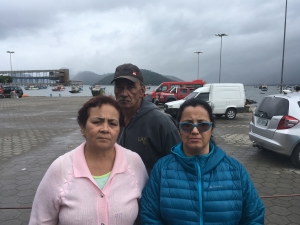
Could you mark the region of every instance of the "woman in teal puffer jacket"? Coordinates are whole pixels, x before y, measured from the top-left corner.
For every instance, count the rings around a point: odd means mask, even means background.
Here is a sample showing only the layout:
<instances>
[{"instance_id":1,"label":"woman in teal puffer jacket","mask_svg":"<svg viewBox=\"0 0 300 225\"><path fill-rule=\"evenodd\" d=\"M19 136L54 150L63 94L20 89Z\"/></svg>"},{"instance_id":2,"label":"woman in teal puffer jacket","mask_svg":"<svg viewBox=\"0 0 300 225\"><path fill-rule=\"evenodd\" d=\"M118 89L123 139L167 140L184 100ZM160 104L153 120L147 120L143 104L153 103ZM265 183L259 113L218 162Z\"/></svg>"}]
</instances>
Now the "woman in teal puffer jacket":
<instances>
[{"instance_id":1,"label":"woman in teal puffer jacket","mask_svg":"<svg viewBox=\"0 0 300 225\"><path fill-rule=\"evenodd\" d=\"M182 142L172 148L171 154L159 160L155 165L152 171L149 179L143 191L141 202L141 209L140 214L141 224L170 224L174 225L178 224L182 225L186 224L190 225L197 224L216 225L220 224L224 225L243 224L264 224L264 214L265 208L247 172L241 163L226 154L223 150L216 146L212 138L212 131L214 127L214 119L211 108L207 102L194 98L187 101L181 105L178 116L179 128Z\"/></svg>"}]
</instances>

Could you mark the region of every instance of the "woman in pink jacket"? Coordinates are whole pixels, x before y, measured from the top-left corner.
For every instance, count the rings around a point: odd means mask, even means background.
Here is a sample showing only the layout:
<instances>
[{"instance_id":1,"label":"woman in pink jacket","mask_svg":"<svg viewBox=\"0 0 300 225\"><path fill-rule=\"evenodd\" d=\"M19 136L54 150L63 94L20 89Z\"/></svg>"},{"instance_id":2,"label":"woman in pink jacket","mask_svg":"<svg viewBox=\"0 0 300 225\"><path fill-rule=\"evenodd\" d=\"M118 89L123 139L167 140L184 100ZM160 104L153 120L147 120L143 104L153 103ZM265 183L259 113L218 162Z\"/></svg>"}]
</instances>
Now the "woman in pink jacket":
<instances>
[{"instance_id":1,"label":"woman in pink jacket","mask_svg":"<svg viewBox=\"0 0 300 225\"><path fill-rule=\"evenodd\" d=\"M117 139L122 121L122 113L120 108L116 101L110 97L104 96L97 96L86 102L78 112L77 120L81 129L82 136L87 140L73 150L61 156L52 163L42 180L37 190L34 200L29 224L33 225L54 224L70 224L74 225L79 224L119 225L134 224L138 214L138 201L141 196L142 190L148 178L145 167L139 155L116 144Z\"/></svg>"}]
</instances>

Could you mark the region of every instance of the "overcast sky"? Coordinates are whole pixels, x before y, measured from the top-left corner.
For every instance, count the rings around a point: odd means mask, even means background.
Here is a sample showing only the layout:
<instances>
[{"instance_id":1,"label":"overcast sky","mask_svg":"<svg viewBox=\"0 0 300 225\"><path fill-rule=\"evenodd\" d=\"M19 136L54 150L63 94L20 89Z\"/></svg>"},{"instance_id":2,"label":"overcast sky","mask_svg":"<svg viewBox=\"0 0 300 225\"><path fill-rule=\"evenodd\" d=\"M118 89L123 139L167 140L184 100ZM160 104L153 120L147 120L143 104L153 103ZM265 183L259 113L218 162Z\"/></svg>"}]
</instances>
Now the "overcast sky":
<instances>
[{"instance_id":1,"label":"overcast sky","mask_svg":"<svg viewBox=\"0 0 300 225\"><path fill-rule=\"evenodd\" d=\"M222 59L221 82L230 81L242 82L252 80L259 81L265 78L272 79L273 83L280 83L282 63L285 11L286 0L210 0L205 1L193 0L155 0L149 1L131 0L20 0L0 0L0 71L10 70L10 57L7 51L15 51L12 55L12 70L35 70L68 68L71 75L75 75L80 71L90 71L101 74L114 72L117 66L124 63L133 63L142 69L146 69L166 75L173 75L184 80L193 80L197 78L198 56L194 51L204 51L199 56L199 77L209 82L218 82L219 76L221 38L214 33L226 33L230 36L222 37ZM283 81L297 80L300 84L300 0L288 0Z\"/></svg>"}]
</instances>

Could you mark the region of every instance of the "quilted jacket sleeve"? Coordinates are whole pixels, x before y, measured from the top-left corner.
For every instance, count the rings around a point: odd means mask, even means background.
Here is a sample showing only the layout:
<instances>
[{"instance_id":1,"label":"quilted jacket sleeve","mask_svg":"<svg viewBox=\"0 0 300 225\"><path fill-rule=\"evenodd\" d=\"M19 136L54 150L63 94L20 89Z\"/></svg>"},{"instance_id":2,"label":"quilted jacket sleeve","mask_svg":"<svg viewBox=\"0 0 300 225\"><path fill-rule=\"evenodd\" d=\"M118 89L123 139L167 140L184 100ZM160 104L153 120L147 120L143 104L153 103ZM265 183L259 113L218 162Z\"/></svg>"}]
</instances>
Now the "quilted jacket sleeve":
<instances>
[{"instance_id":1,"label":"quilted jacket sleeve","mask_svg":"<svg viewBox=\"0 0 300 225\"><path fill-rule=\"evenodd\" d=\"M251 180L249 175L243 166L242 165L241 172L242 177L243 197L243 204L242 217L239 223L240 224L246 224L253 225L264 224L264 218L265 208L262 201L259 196Z\"/></svg>"},{"instance_id":2,"label":"quilted jacket sleeve","mask_svg":"<svg viewBox=\"0 0 300 225\"><path fill-rule=\"evenodd\" d=\"M141 224L164 224L161 217L160 212L160 175L159 162L154 166L146 185L143 191L141 201L141 207L140 214Z\"/></svg>"}]
</instances>

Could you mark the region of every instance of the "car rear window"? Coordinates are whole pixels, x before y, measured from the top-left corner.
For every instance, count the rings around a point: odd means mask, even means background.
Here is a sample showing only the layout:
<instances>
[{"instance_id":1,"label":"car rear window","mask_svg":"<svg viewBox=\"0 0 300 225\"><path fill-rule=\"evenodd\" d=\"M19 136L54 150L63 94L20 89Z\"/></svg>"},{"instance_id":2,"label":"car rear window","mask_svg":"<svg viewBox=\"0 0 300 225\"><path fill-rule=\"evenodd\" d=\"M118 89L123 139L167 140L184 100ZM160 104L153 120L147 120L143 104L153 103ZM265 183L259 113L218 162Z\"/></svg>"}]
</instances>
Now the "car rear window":
<instances>
[{"instance_id":1,"label":"car rear window","mask_svg":"<svg viewBox=\"0 0 300 225\"><path fill-rule=\"evenodd\" d=\"M256 109L255 112L255 116L256 116L262 117L270 119L274 116L288 115L289 106L289 102L287 99L274 97L265 97Z\"/></svg>"}]
</instances>

